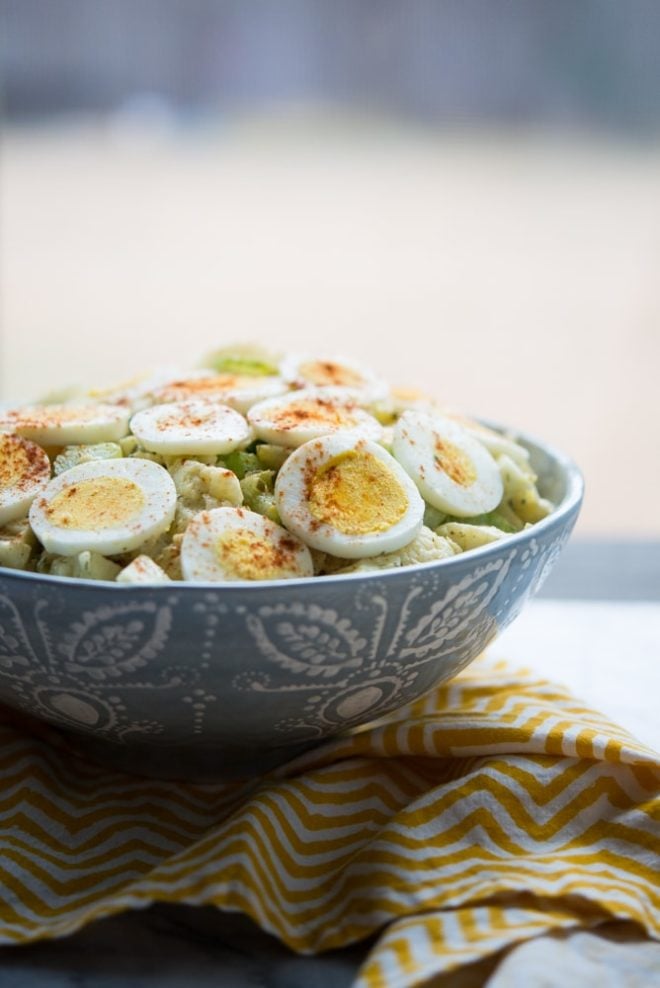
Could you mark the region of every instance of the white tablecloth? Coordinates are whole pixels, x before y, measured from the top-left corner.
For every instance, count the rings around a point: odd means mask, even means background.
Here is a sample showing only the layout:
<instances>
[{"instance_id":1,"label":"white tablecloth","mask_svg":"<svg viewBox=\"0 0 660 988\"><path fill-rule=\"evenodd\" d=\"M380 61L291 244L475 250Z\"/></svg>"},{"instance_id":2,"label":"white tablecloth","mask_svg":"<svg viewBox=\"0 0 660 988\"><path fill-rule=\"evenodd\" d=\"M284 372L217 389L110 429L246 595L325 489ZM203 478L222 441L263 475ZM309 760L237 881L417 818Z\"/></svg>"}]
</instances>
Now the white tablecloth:
<instances>
[{"instance_id":1,"label":"white tablecloth","mask_svg":"<svg viewBox=\"0 0 660 988\"><path fill-rule=\"evenodd\" d=\"M641 741L660 751L660 603L632 603L540 600L529 603L522 614L493 644L489 654L537 670L546 677L565 684L589 705L605 714L635 735Z\"/></svg>"}]
</instances>

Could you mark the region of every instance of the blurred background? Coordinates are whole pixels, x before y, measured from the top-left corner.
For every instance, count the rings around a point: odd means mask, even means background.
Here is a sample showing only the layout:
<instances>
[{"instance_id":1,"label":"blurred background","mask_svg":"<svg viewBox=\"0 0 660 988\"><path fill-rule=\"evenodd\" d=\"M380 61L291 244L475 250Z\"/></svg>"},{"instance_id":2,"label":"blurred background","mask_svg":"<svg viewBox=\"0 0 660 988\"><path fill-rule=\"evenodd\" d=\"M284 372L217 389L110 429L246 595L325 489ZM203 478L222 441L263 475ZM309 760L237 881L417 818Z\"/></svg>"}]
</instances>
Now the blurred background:
<instances>
[{"instance_id":1,"label":"blurred background","mask_svg":"<svg viewBox=\"0 0 660 988\"><path fill-rule=\"evenodd\" d=\"M237 339L360 358L401 385L421 387L470 412L522 428L567 449L584 468L589 489L579 531L614 538L660 536L660 403L656 381L660 367L660 5L654 0L509 0L111 0L0 0L2 141L0 147L0 401L23 401L70 382L101 384L130 376L136 366L195 361L205 350Z\"/></svg>"}]
</instances>

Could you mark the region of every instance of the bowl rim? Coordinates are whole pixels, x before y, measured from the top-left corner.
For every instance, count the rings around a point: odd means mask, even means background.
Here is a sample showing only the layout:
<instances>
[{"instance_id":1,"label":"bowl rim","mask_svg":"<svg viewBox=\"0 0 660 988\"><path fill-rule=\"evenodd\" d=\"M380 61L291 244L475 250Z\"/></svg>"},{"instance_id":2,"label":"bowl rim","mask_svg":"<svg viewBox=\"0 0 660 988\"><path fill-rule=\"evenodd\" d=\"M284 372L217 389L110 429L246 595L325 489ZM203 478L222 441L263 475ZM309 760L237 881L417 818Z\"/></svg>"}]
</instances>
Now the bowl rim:
<instances>
[{"instance_id":1,"label":"bowl rim","mask_svg":"<svg viewBox=\"0 0 660 988\"><path fill-rule=\"evenodd\" d=\"M504 547L515 547L527 542L564 521L572 514L578 511L584 496L584 476L574 460L562 451L528 433L485 419L477 419L483 424L505 435L511 435L523 445L535 447L552 459L566 483L565 493L553 512L530 527L507 537L450 557L405 566L379 570L287 579L256 581L245 580L204 582L174 581L163 583L118 584L112 581L43 574L0 566L0 578L11 578L43 586L78 587L122 594L146 591L167 594L178 593L217 592L228 593L246 591L264 593L285 588L296 589L368 580L380 581L427 571L459 565L467 555L470 560L487 560L498 555Z\"/></svg>"}]
</instances>

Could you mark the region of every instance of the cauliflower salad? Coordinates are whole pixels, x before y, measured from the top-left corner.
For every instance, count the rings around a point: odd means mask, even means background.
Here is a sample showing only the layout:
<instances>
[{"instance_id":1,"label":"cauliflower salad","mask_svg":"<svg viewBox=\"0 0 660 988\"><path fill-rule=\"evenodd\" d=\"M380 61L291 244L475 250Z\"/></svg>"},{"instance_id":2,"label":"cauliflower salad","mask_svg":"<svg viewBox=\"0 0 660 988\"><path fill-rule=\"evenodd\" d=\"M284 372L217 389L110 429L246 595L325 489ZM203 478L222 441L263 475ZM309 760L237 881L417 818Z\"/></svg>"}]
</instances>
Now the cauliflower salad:
<instances>
[{"instance_id":1,"label":"cauliflower salad","mask_svg":"<svg viewBox=\"0 0 660 988\"><path fill-rule=\"evenodd\" d=\"M549 515L554 505L540 496L527 450L512 436L501 434L418 393L399 391L356 361L333 355L273 355L255 348L233 347L214 352L195 371L160 370L114 387L0 412L0 566L52 575L132 583L253 581L372 571L443 559L509 536Z\"/></svg>"}]
</instances>

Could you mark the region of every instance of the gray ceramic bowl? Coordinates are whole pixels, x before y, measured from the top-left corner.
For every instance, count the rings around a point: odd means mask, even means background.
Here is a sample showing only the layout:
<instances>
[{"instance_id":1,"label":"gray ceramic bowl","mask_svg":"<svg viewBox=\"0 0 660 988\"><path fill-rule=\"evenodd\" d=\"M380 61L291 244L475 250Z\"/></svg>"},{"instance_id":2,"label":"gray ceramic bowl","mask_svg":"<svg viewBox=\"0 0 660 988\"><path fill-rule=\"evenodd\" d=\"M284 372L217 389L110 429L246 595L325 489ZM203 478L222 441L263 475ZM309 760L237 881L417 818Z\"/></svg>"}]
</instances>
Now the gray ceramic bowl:
<instances>
[{"instance_id":1,"label":"gray ceramic bowl","mask_svg":"<svg viewBox=\"0 0 660 988\"><path fill-rule=\"evenodd\" d=\"M178 584L144 587L51 577L0 569L0 701L65 729L92 756L123 768L151 775L192 778L233 777L263 771L324 738L363 724L406 704L465 667L518 614L528 597L539 588L569 536L580 508L583 486L578 469L562 455L526 438L542 493L559 505L552 515L520 534L443 561L376 573L225 586Z\"/></svg>"}]
</instances>

